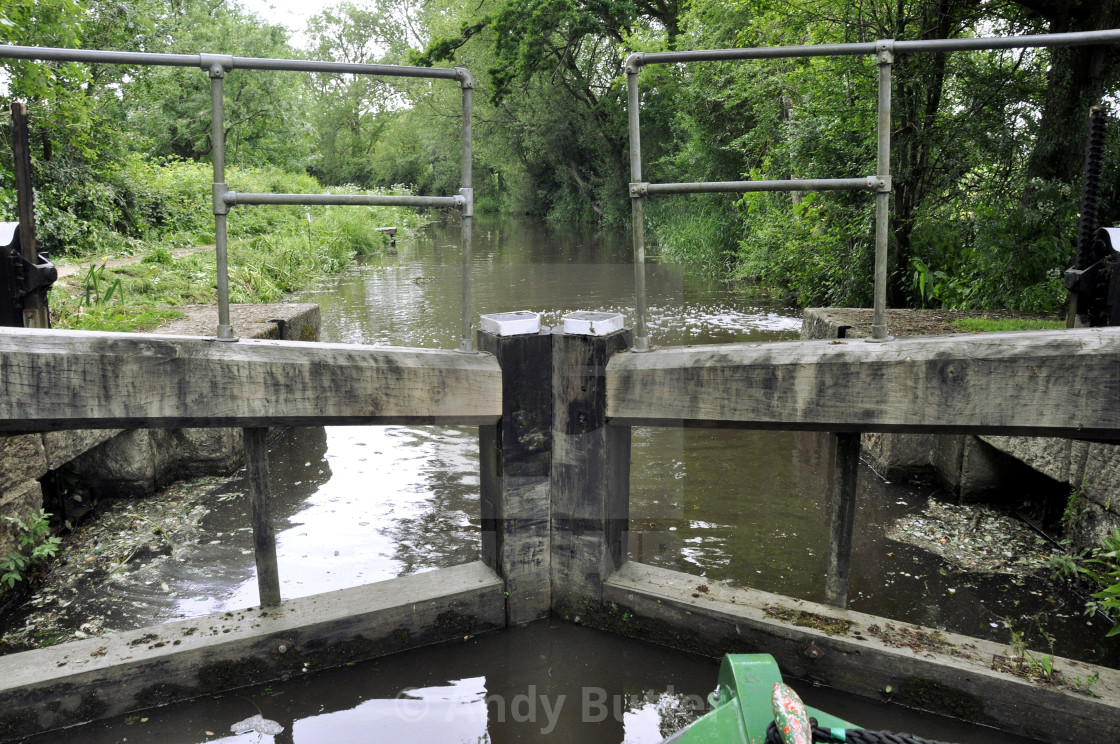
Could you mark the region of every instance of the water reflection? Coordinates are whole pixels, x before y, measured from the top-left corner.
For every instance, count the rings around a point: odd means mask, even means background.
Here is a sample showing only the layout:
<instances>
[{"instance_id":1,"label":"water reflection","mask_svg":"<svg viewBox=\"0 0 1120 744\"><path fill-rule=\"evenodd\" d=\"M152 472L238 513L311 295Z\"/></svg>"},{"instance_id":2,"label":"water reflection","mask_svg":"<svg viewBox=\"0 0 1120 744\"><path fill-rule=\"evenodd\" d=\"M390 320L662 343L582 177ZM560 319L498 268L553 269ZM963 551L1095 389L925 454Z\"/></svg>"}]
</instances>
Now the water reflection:
<instances>
[{"instance_id":1,"label":"water reflection","mask_svg":"<svg viewBox=\"0 0 1120 744\"><path fill-rule=\"evenodd\" d=\"M654 744L707 710L705 699L716 683L717 661L563 623L538 622L525 626L320 673L302 675L220 697L200 699L27 739L25 744L45 744L58 741L106 744L130 741L193 744L218 741L231 744L319 744L326 742L387 742L413 744L440 742L501 744L544 741L553 744ZM841 715L860 726L897 731L942 741L983 741L987 744L1024 744L1026 740L954 721L795 682L790 682L808 704ZM278 735L230 734L231 726L257 714L284 727Z\"/></svg>"},{"instance_id":2,"label":"water reflection","mask_svg":"<svg viewBox=\"0 0 1120 744\"><path fill-rule=\"evenodd\" d=\"M448 684L403 690L397 698L369 700L349 710L327 713L298 720L293 724L292 737L294 741L323 742L350 742L374 740L381 741L437 741L452 744L472 744L490 741L487 731L487 693L485 676L458 680L449 680Z\"/></svg>"},{"instance_id":3,"label":"water reflection","mask_svg":"<svg viewBox=\"0 0 1120 744\"><path fill-rule=\"evenodd\" d=\"M824 549L828 534L827 500L820 498L822 478L809 466L817 464L796 446L793 433L740 430L671 429L639 427L634 430L631 484L631 557L642 562L676 568L717 580L810 599L823 599Z\"/></svg>"},{"instance_id":4,"label":"water reflection","mask_svg":"<svg viewBox=\"0 0 1120 744\"><path fill-rule=\"evenodd\" d=\"M273 508L282 597L293 598L379 581L410 573L476 560L478 553L478 457L476 440L465 429L388 427L333 427L322 430L320 448L303 447L307 440L284 434L270 449ZM205 612L256 605L257 585L251 554L251 533L243 528L230 533L236 543L225 543L224 550L242 548L238 574L219 577L233 585L220 603L208 602ZM245 523L234 511L217 512L208 527L222 533L219 521L231 517ZM194 612L209 600L195 597Z\"/></svg>"},{"instance_id":5,"label":"water reflection","mask_svg":"<svg viewBox=\"0 0 1120 744\"><path fill-rule=\"evenodd\" d=\"M327 742L397 742L404 744L440 742L500 744L546 740L552 744L654 744L706 710L704 698L716 681L716 661L562 623L539 622L442 646L423 648L326 672L242 690L238 694L166 706L143 714L90 724L64 732L65 740L94 744L123 741L159 741L163 744L197 744L216 741L233 743L320 744ZM284 727L278 735L230 734L230 726L257 714ZM42 744L59 739L58 734L29 738L26 744ZM607 669L601 662L605 657L613 660Z\"/></svg>"}]
</instances>

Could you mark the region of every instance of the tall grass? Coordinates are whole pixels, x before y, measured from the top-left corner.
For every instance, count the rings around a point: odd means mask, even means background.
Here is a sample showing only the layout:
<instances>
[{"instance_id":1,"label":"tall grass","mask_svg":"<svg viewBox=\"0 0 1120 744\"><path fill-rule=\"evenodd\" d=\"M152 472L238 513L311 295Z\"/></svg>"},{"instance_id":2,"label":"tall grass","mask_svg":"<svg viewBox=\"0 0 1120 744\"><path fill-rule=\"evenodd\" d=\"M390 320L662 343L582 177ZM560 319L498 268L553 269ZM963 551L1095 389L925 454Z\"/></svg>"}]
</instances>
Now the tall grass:
<instances>
[{"instance_id":1,"label":"tall grass","mask_svg":"<svg viewBox=\"0 0 1120 744\"><path fill-rule=\"evenodd\" d=\"M742 225L734 208L733 200L723 195L701 195L667 197L659 200L651 200L646 210L649 237L665 258L699 266L708 274L723 277L730 275L735 268L737 247Z\"/></svg>"}]
</instances>

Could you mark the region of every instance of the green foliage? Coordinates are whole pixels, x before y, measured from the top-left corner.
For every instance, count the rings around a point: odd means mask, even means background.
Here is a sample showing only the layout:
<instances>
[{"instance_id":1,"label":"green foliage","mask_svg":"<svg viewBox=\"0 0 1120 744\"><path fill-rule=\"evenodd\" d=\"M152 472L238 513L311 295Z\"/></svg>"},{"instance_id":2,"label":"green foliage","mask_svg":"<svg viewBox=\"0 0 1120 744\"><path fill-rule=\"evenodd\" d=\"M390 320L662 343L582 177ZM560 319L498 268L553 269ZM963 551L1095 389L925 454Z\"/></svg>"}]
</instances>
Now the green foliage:
<instances>
[{"instance_id":1,"label":"green foliage","mask_svg":"<svg viewBox=\"0 0 1120 744\"><path fill-rule=\"evenodd\" d=\"M257 19L236 0L7 0L0 11L0 33L20 43L181 53L217 52L248 56L312 56L340 61L463 65L475 73L475 196L478 209L541 214L552 220L625 224L629 217L625 78L620 63L633 51L966 37L1088 28L1106 16L1104 0L1040 9L1021 0L993 3L912 0L870 5L852 0L810 0L795 4L765 0L386 0L378 4L343 2L322 11L308 23L309 52L292 49L286 29ZM1053 313L1066 301L1060 272L1071 264L1078 191L1084 107L1120 82L1120 65L1090 49L1022 52L1008 50L943 55L899 54L894 64L889 303L932 308L1005 308ZM210 228L208 174L193 167L210 157L209 78L200 70L4 61L12 92L30 100L39 234L51 255L135 255L159 243L171 250L203 241ZM875 172L875 62L870 56L647 66L640 71L644 179L655 182L860 176ZM419 193L448 194L459 188L460 90L444 82L235 70L225 77L228 162L315 175L322 184L387 188L402 184ZM867 194L751 194L739 200L692 198L649 203L649 235L668 257L698 262L710 271L771 286L801 304L869 304L871 292L871 200ZM1106 152L1103 222L1120 217L1120 135L1113 126ZM10 158L0 147L0 214L14 212ZM243 219L244 236L262 235L276 215Z\"/></svg>"},{"instance_id":2,"label":"green foliage","mask_svg":"<svg viewBox=\"0 0 1120 744\"><path fill-rule=\"evenodd\" d=\"M73 47L78 44L83 12L77 0L7 0L0 8L0 39L5 43L31 44L46 46ZM77 66L5 59L0 61L0 69L6 69L10 77L8 84L9 94L16 100L23 99L44 100L54 97L65 89L75 75L82 75Z\"/></svg>"},{"instance_id":3,"label":"green foliage","mask_svg":"<svg viewBox=\"0 0 1120 744\"><path fill-rule=\"evenodd\" d=\"M450 22L432 18L432 39L424 51L411 54L414 64L454 63L469 67L476 76L476 89L489 95L476 97L476 178L482 198L489 192L500 192L491 202L506 211L539 213L554 222L580 221L621 224L628 220L625 97L622 61L634 48L663 49L675 43L682 5L675 0L660 2L557 0L496 0L463 8ZM646 111L646 120L656 126L657 117Z\"/></svg>"},{"instance_id":4,"label":"green foliage","mask_svg":"<svg viewBox=\"0 0 1120 744\"><path fill-rule=\"evenodd\" d=\"M173 306L188 304L213 304L216 300L216 269L213 254L207 250L176 259L170 249L212 240L213 222L209 213L208 185L209 167L177 161L147 174L148 195L165 211L162 234L152 227L153 243L139 242L136 247L149 253L141 262L113 268L101 260L85 270L81 284L58 282L49 297L55 327L114 331L147 330L181 314ZM386 248L387 237L373 228L388 224L407 229L421 223L416 211L403 208L341 206L311 207L239 207L229 215L229 273L232 302L272 302L309 285L315 277L337 272L349 265L355 255L374 254ZM265 168L229 169L230 187L241 191L315 193L323 190L314 178ZM353 187L327 189L335 193L362 193ZM200 228L202 222L209 221L209 232Z\"/></svg>"},{"instance_id":5,"label":"green foliage","mask_svg":"<svg viewBox=\"0 0 1120 744\"><path fill-rule=\"evenodd\" d=\"M272 165L298 171L308 162L313 134L308 124L306 76L294 73L250 71L233 71L224 78L227 162L241 166ZM208 158L211 152L210 79L204 70L163 67L140 67L127 84L121 106L127 114L129 126L148 155L199 160ZM288 32L283 26L266 23L234 2L210 2L206 0L182 0L152 9L154 28L146 51L187 54L209 51L248 57L291 57L299 55L288 43Z\"/></svg>"},{"instance_id":6,"label":"green foliage","mask_svg":"<svg viewBox=\"0 0 1120 744\"><path fill-rule=\"evenodd\" d=\"M1111 618L1113 625L1106 635L1110 637L1120 635L1120 528L1114 528L1112 532L1102 540L1101 545L1093 550L1089 557L1081 567L1081 573L1096 583L1098 590L1091 595L1095 601L1086 611L1100 610Z\"/></svg>"},{"instance_id":7,"label":"green foliage","mask_svg":"<svg viewBox=\"0 0 1120 744\"><path fill-rule=\"evenodd\" d=\"M1025 632L1012 630L1010 644L1013 656L1019 672L1029 678L1038 678L1049 679L1054 675L1053 656L1045 654L1036 654L1026 649ZM1053 640L1051 636L1047 635L1047 639L1051 641L1051 646Z\"/></svg>"},{"instance_id":8,"label":"green foliage","mask_svg":"<svg viewBox=\"0 0 1120 744\"><path fill-rule=\"evenodd\" d=\"M85 307L91 307L96 304L108 304L115 294L118 299L118 304L123 304L123 291L120 277L116 278L110 282L106 280L105 275L108 263L103 263L99 266L91 264L83 279L83 295L82 302Z\"/></svg>"},{"instance_id":9,"label":"green foliage","mask_svg":"<svg viewBox=\"0 0 1120 744\"><path fill-rule=\"evenodd\" d=\"M1092 599L1086 603L1086 616L1099 612L1108 617L1113 623L1105 637L1120 636L1120 528L1113 528L1111 533L1102 538L1100 545L1079 556L1061 556L1051 560L1050 569L1056 577L1085 580L1091 585Z\"/></svg>"},{"instance_id":10,"label":"green foliage","mask_svg":"<svg viewBox=\"0 0 1120 744\"><path fill-rule=\"evenodd\" d=\"M14 527L18 548L7 555L0 557L0 584L6 584L10 590L17 582L26 580L28 571L36 565L45 561L56 554L61 544L60 538L50 535L49 518L50 514L41 509L37 515L26 523L18 517L8 516L3 520Z\"/></svg>"},{"instance_id":11,"label":"green foliage","mask_svg":"<svg viewBox=\"0 0 1120 744\"><path fill-rule=\"evenodd\" d=\"M142 263L170 264L173 260L173 253L164 246L157 245L142 259Z\"/></svg>"},{"instance_id":12,"label":"green foliage","mask_svg":"<svg viewBox=\"0 0 1120 744\"><path fill-rule=\"evenodd\" d=\"M1085 491L1085 481L1079 486L1071 490L1060 521L1061 526L1064 531L1068 532L1076 528L1083 517L1086 508Z\"/></svg>"},{"instance_id":13,"label":"green foliage","mask_svg":"<svg viewBox=\"0 0 1120 744\"><path fill-rule=\"evenodd\" d=\"M946 55L900 55L895 61L891 167L894 183L889 249L891 305L955 308L1005 308L1055 314L1066 301L1060 273L1072 263L1072 239L1077 214L1076 183L1033 178L1027 164L1038 143L1047 99L1049 52L995 51ZM643 119L643 147L650 181L812 178L862 175L875 172L875 67L871 58L855 58L700 64L643 75L643 114L658 105L656 95L669 90L677 113L651 135ZM749 195L741 201L690 215L687 207L650 209L649 234L669 248L691 234L704 244L666 251L714 270L777 288L801 304L868 304L871 280L871 227L866 195L822 194L799 213L797 196ZM1017 4L954 4L907 0L889 8L836 0L816 0L798 5L755 1L693 0L682 20L684 45L694 48L864 41L876 38L932 38L1046 31L1036 18L1023 19ZM1106 162L1116 171L1118 141L1111 137ZM740 254L734 262L724 260L737 231ZM730 231L697 229L699 222L734 226Z\"/></svg>"},{"instance_id":14,"label":"green foliage","mask_svg":"<svg viewBox=\"0 0 1120 744\"><path fill-rule=\"evenodd\" d=\"M748 194L740 201L746 212L747 232L739 246L737 276L780 291L802 305L867 304L871 298L871 263L873 254L871 228L872 205L865 199L842 194L808 194L795 203L788 195Z\"/></svg>"},{"instance_id":15,"label":"green foliage","mask_svg":"<svg viewBox=\"0 0 1120 744\"><path fill-rule=\"evenodd\" d=\"M736 266L736 243L742 227L733 209L726 207L727 197L708 195L694 195L690 197L651 201L647 210L647 224L651 233L655 235L662 256L697 265L712 274L727 274Z\"/></svg>"},{"instance_id":16,"label":"green foliage","mask_svg":"<svg viewBox=\"0 0 1120 744\"><path fill-rule=\"evenodd\" d=\"M393 84L384 78L361 75L318 74L313 77L312 88L316 106L311 110L318 142L317 153L309 168L322 182L333 185L354 184L363 187L386 183L371 158L391 113L399 104L399 97ZM388 8L378 8L345 2L326 9L310 19L307 29L316 58L355 63L386 63L403 55L404 27ZM390 182L418 185L417 181L398 179Z\"/></svg>"}]
</instances>

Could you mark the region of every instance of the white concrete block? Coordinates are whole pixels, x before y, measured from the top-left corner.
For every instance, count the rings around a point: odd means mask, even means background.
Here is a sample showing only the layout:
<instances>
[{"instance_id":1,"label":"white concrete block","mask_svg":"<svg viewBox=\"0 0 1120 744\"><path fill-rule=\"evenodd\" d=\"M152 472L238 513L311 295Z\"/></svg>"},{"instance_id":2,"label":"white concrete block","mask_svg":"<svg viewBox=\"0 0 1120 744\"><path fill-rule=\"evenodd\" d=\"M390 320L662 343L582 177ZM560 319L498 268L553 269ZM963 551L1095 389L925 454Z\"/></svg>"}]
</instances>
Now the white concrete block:
<instances>
[{"instance_id":1,"label":"white concrete block","mask_svg":"<svg viewBox=\"0 0 1120 744\"><path fill-rule=\"evenodd\" d=\"M563 318L563 327L564 333L574 335L582 335L605 336L624 328L624 316L619 313L580 311L566 314Z\"/></svg>"},{"instance_id":2,"label":"white concrete block","mask_svg":"<svg viewBox=\"0 0 1120 744\"><path fill-rule=\"evenodd\" d=\"M528 311L515 311L511 312L481 315L480 324L480 330L490 333L500 336L509 336L539 333L540 329L540 314Z\"/></svg>"}]
</instances>

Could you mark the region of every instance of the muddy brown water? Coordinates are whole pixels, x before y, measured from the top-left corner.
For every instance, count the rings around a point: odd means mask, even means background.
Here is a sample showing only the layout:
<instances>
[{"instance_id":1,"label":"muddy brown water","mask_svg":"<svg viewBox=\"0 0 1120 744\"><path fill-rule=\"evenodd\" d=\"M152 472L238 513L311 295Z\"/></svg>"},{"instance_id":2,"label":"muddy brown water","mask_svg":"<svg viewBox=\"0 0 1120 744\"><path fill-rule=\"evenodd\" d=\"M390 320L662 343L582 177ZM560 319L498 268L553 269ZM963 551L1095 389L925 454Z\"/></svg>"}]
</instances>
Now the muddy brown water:
<instances>
[{"instance_id":1,"label":"muddy brown water","mask_svg":"<svg viewBox=\"0 0 1120 744\"><path fill-rule=\"evenodd\" d=\"M384 426L289 430L270 447L281 592L287 599L475 560L480 549L477 428ZM736 584L821 602L827 550L828 509L819 435L777 432L637 427L633 432L631 558ZM81 740L257 741L257 734L229 737L229 717L246 707L237 701L250 696L261 709L276 703L290 726L275 741L343 741L290 733L324 726L337 732L392 718L384 712L405 686L423 688L431 701L468 700L475 713L448 729L452 741L508 741L540 738L529 726L500 725L479 701L496 688L516 696L532 685L549 690L558 666L544 664L569 643L596 648L565 684L611 686L620 694L664 690L671 681L688 694L706 694L715 684L713 664L569 626L543 623L455 647L416 652L349 669L162 712L180 724L201 717L177 738L129 719ZM884 530L894 519L919 509L937 490L932 486L887 483L866 468L861 469L849 607L853 609L1006 642L1012 629L1026 631L1044 651L1041 627L1055 637L1053 652L1116 665L1118 653L1099 642L1104 630L1080 616L1080 606L1041 578L967 574L930 553L884 538ZM475 219L473 312L539 311L548 326L572 310L612 310L633 316L633 271L628 238L575 230L552 231L529 221ZM370 259L296 298L322 306L324 342L457 348L461 270L457 225L436 226L399 242L399 254ZM179 547L173 560L153 561L152 571L121 575L102 588L73 595L60 624L78 628L89 613L105 618L102 628L131 627L254 605L257 600L245 488L237 479L209 494L199 539ZM796 338L801 324L796 311L758 299L678 265L649 266L650 333L654 344L699 344ZM658 741L655 729L612 725L588 735L578 720L560 719L549 741ZM870 708L869 727L914 730L909 718L890 725L873 720L886 709ZM820 704L856 708L866 704L845 695ZM1003 741L966 731L957 741ZM647 719L673 700L656 695ZM413 732L375 740L421 741ZM480 653L479 672L470 666L474 644ZM227 738L201 736L207 729Z\"/></svg>"}]
</instances>

